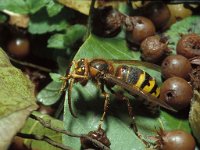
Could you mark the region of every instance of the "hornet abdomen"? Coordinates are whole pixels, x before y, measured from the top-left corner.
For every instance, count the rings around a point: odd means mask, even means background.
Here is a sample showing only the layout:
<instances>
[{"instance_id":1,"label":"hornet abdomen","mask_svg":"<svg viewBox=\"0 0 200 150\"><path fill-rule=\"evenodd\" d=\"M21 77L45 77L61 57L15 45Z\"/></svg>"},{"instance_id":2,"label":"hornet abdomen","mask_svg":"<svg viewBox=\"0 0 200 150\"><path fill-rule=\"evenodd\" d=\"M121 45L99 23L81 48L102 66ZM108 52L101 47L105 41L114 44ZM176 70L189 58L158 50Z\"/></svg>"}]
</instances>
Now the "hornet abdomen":
<instances>
[{"instance_id":1,"label":"hornet abdomen","mask_svg":"<svg viewBox=\"0 0 200 150\"><path fill-rule=\"evenodd\" d=\"M160 89L157 84L155 78L154 78L148 74L148 73L143 70L136 67L132 67L124 65L121 65L120 67L119 65L116 71L116 77L133 86L139 88L139 89L151 94L156 97L159 97L160 93ZM148 101L144 101L145 106L154 114L156 110L157 113L158 107L159 106L153 103Z\"/></svg>"}]
</instances>

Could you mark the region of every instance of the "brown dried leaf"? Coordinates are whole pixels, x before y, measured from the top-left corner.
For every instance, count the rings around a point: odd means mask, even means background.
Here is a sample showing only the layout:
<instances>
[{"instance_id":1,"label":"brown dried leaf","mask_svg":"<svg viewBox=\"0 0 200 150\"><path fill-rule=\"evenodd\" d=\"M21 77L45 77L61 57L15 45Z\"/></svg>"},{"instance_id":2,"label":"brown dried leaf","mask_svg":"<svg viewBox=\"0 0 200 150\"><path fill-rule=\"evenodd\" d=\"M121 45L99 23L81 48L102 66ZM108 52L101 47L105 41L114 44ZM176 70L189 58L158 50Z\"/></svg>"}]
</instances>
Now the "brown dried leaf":
<instances>
[{"instance_id":1,"label":"brown dried leaf","mask_svg":"<svg viewBox=\"0 0 200 150\"><path fill-rule=\"evenodd\" d=\"M89 14L90 5L92 1L93 0L56 0L60 3L66 6L67 7L71 8L84 14L87 15ZM119 3L122 2L127 1L125 0L117 0L117 3L116 0L114 2L113 0L105 2L106 1L99 1L101 0L97 1L95 7L108 6L113 6L114 8L118 7Z\"/></svg>"},{"instance_id":2,"label":"brown dried leaf","mask_svg":"<svg viewBox=\"0 0 200 150\"><path fill-rule=\"evenodd\" d=\"M190 111L189 115L189 119L190 125L192 129L194 135L199 143L200 143L200 94L199 92L195 90L194 93L194 97L192 102Z\"/></svg>"},{"instance_id":3,"label":"brown dried leaf","mask_svg":"<svg viewBox=\"0 0 200 150\"><path fill-rule=\"evenodd\" d=\"M19 26L17 27L27 28L29 23L30 18L29 17L28 15L24 15L15 13L7 10L2 11L7 14L8 16L9 14L9 19L8 23L12 25Z\"/></svg>"}]
</instances>

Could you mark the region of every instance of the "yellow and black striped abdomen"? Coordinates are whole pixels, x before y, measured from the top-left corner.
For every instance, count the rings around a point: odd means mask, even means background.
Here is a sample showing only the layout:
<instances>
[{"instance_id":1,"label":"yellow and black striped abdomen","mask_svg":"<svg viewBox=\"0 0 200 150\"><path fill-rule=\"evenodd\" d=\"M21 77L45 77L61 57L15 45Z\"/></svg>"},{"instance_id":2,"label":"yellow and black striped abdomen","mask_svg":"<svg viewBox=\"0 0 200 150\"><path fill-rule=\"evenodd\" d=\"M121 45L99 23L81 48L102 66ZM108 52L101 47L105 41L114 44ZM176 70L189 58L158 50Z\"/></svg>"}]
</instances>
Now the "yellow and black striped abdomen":
<instances>
[{"instance_id":1,"label":"yellow and black striped abdomen","mask_svg":"<svg viewBox=\"0 0 200 150\"><path fill-rule=\"evenodd\" d=\"M123 66L119 66L116 71L116 77L120 78L122 80L130 85L135 86L133 87L138 87L138 90L142 90L155 96L155 97L159 97L160 91L160 89L157 84L155 78L151 77L148 73L136 67L131 67L124 65ZM139 99L143 101L143 103L145 106L153 115L158 114L159 110L160 107L156 104L149 101L143 100L145 99Z\"/></svg>"},{"instance_id":2,"label":"yellow and black striped abdomen","mask_svg":"<svg viewBox=\"0 0 200 150\"><path fill-rule=\"evenodd\" d=\"M127 83L137 87L142 90L143 90L148 93L150 93L155 96L158 97L160 93L160 89L157 84L155 78L151 77L149 74L142 70L136 67L131 67L124 65L122 66L120 66L117 71L117 77L121 79Z\"/></svg>"},{"instance_id":3,"label":"yellow and black striped abdomen","mask_svg":"<svg viewBox=\"0 0 200 150\"><path fill-rule=\"evenodd\" d=\"M139 78L136 84L134 85L137 87L138 87L146 92L150 93L156 97L158 97L160 93L160 89L157 84L155 78L151 77L147 72L142 71L142 74L140 74Z\"/></svg>"}]
</instances>

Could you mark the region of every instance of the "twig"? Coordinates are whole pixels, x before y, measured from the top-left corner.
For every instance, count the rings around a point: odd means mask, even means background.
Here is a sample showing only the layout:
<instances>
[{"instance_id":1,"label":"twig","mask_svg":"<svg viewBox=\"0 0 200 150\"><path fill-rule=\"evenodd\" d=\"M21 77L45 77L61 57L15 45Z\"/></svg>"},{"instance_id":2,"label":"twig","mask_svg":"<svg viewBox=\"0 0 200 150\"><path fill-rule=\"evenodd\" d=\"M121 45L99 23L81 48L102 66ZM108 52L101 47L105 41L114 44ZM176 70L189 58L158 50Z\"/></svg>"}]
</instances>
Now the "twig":
<instances>
[{"instance_id":1,"label":"twig","mask_svg":"<svg viewBox=\"0 0 200 150\"><path fill-rule=\"evenodd\" d=\"M53 130L57 132L62 133L69 136L74 137L80 138L84 138L91 141L93 143L103 150L110 150L110 148L109 148L97 140L94 139L90 137L85 134L78 134L72 133L66 130L60 128L52 127L50 121L45 121L41 118L34 115L31 115L32 118L37 120L45 127L49 129Z\"/></svg>"},{"instance_id":2,"label":"twig","mask_svg":"<svg viewBox=\"0 0 200 150\"><path fill-rule=\"evenodd\" d=\"M165 1L168 3L174 4L185 3L191 3L189 4L199 3L199 0L170 0L169 2Z\"/></svg>"},{"instance_id":3,"label":"twig","mask_svg":"<svg viewBox=\"0 0 200 150\"><path fill-rule=\"evenodd\" d=\"M55 147L60 148L66 150L73 150L71 147L63 145L63 144L56 142L50 139L49 137L42 135L27 134L23 133L18 133L17 136L28 139L32 139L37 140L44 141L54 146Z\"/></svg>"},{"instance_id":4,"label":"twig","mask_svg":"<svg viewBox=\"0 0 200 150\"><path fill-rule=\"evenodd\" d=\"M64 94L61 94L61 98L60 96L61 101L60 101L57 109L53 116L55 118L59 118L59 117L61 114L64 108L64 103L65 99L64 98Z\"/></svg>"},{"instance_id":5,"label":"twig","mask_svg":"<svg viewBox=\"0 0 200 150\"><path fill-rule=\"evenodd\" d=\"M51 69L46 68L41 66L26 62L23 62L15 59L11 57L9 57L10 60L18 64L29 67L33 68L46 72L51 72Z\"/></svg>"},{"instance_id":6,"label":"twig","mask_svg":"<svg viewBox=\"0 0 200 150\"><path fill-rule=\"evenodd\" d=\"M96 0L92 0L90 6L89 14L87 26L87 32L85 38L85 39L89 36L91 32L91 28L93 27L91 27L92 21L92 17L94 16L92 16L94 11L94 7Z\"/></svg>"}]
</instances>

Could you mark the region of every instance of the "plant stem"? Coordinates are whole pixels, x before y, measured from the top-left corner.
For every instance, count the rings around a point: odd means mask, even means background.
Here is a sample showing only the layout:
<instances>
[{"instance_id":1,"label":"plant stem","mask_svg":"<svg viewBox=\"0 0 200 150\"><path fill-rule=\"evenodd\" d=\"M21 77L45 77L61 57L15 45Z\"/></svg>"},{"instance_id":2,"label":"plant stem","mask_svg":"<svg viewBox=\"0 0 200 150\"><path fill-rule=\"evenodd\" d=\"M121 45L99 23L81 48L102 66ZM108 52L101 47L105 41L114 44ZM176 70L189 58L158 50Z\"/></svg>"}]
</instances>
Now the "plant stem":
<instances>
[{"instance_id":1,"label":"plant stem","mask_svg":"<svg viewBox=\"0 0 200 150\"><path fill-rule=\"evenodd\" d=\"M92 26L91 23L92 25L92 20L94 9L94 7L96 0L91 0L90 8L89 13L87 27L87 32L85 38L85 39L90 35L92 28L91 30Z\"/></svg>"},{"instance_id":2,"label":"plant stem","mask_svg":"<svg viewBox=\"0 0 200 150\"><path fill-rule=\"evenodd\" d=\"M72 133L66 130L59 128L58 128L51 126L50 120L48 121L43 120L43 119L32 114L31 116L32 118L37 120L45 127L54 131L65 134L66 135L73 137L81 138L85 138L85 139L89 140L100 148L100 149L105 150L110 150L110 148L109 148L97 140L94 139L90 137L85 134L78 134Z\"/></svg>"},{"instance_id":3,"label":"plant stem","mask_svg":"<svg viewBox=\"0 0 200 150\"><path fill-rule=\"evenodd\" d=\"M40 70L46 72L51 72L51 69L47 68L37 65L31 63L25 62L18 60L15 59L11 57L8 58L11 60L11 61L21 65L29 67Z\"/></svg>"},{"instance_id":4,"label":"plant stem","mask_svg":"<svg viewBox=\"0 0 200 150\"><path fill-rule=\"evenodd\" d=\"M63 145L63 144L56 142L50 139L49 137L42 135L27 134L23 133L18 133L17 136L28 139L32 139L37 140L44 141L50 144L51 145L56 146L54 147L60 148L66 150L73 150L71 147Z\"/></svg>"},{"instance_id":5,"label":"plant stem","mask_svg":"<svg viewBox=\"0 0 200 150\"><path fill-rule=\"evenodd\" d=\"M55 113L53 117L55 118L59 118L64 109L65 95L66 94L62 94L60 100L61 98L61 100Z\"/></svg>"}]
</instances>

